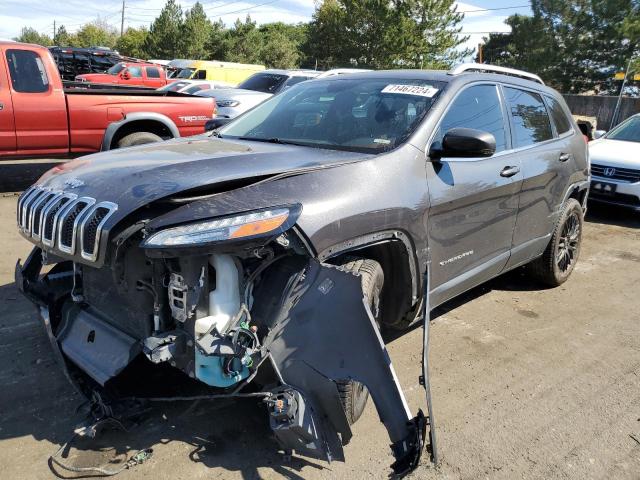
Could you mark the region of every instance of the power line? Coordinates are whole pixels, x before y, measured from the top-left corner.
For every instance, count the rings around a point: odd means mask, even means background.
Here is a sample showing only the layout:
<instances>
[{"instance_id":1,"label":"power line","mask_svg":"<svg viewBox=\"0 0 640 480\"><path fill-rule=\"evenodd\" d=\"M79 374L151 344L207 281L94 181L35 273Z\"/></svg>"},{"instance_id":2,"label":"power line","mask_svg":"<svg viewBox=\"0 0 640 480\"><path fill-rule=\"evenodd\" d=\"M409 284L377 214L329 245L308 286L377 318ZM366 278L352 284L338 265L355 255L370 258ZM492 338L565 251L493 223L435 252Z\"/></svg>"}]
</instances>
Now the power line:
<instances>
[{"instance_id":1,"label":"power line","mask_svg":"<svg viewBox=\"0 0 640 480\"><path fill-rule=\"evenodd\" d=\"M459 10L458 13L475 13L480 12L495 11L515 9L530 7L531 3L530 2L524 5L519 5L502 7L490 8L484 8L469 10Z\"/></svg>"}]
</instances>

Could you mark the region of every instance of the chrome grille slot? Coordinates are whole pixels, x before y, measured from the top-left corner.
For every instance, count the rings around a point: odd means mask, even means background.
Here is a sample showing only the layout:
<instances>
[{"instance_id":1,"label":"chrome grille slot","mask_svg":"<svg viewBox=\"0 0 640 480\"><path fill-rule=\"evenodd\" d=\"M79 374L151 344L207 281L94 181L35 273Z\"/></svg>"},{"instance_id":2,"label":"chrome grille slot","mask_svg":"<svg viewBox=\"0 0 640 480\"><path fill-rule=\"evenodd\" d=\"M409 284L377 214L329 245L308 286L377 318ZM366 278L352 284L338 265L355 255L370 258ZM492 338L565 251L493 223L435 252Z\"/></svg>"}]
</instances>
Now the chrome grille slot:
<instances>
[{"instance_id":1,"label":"chrome grille slot","mask_svg":"<svg viewBox=\"0 0 640 480\"><path fill-rule=\"evenodd\" d=\"M40 221L42 212L44 208L54 197L58 195L57 193L49 191L44 195L40 196L34 203L30 215L30 232L32 237L38 239L40 238Z\"/></svg>"},{"instance_id":2,"label":"chrome grille slot","mask_svg":"<svg viewBox=\"0 0 640 480\"><path fill-rule=\"evenodd\" d=\"M75 200L71 203L61 212L57 222L57 246L60 251L73 255L75 252L76 240L79 223L90 208L95 203L94 199L87 197L82 197Z\"/></svg>"},{"instance_id":3,"label":"chrome grille slot","mask_svg":"<svg viewBox=\"0 0 640 480\"><path fill-rule=\"evenodd\" d=\"M32 205L38 197L46 193L41 188L36 188L26 197L22 205L21 212L21 227L24 232L28 234L30 233L29 230L30 210Z\"/></svg>"},{"instance_id":4,"label":"chrome grille slot","mask_svg":"<svg viewBox=\"0 0 640 480\"><path fill-rule=\"evenodd\" d=\"M20 229L23 229L22 216L23 206L28 197L37 189L32 186L24 192L21 195L18 201L17 208L17 223Z\"/></svg>"},{"instance_id":5,"label":"chrome grille slot","mask_svg":"<svg viewBox=\"0 0 640 480\"><path fill-rule=\"evenodd\" d=\"M43 214L43 224L41 229L42 233L42 243L47 246L52 247L55 242L56 224L59 216L69 204L69 203L78 197L74 194L64 194L47 206Z\"/></svg>"},{"instance_id":6,"label":"chrome grille slot","mask_svg":"<svg viewBox=\"0 0 640 480\"><path fill-rule=\"evenodd\" d=\"M100 238L104 225L108 219L117 209L117 205L110 202L100 202L93 207L86 216L81 225L80 235L81 241L81 255L85 260L95 261L99 253L99 246Z\"/></svg>"}]
</instances>

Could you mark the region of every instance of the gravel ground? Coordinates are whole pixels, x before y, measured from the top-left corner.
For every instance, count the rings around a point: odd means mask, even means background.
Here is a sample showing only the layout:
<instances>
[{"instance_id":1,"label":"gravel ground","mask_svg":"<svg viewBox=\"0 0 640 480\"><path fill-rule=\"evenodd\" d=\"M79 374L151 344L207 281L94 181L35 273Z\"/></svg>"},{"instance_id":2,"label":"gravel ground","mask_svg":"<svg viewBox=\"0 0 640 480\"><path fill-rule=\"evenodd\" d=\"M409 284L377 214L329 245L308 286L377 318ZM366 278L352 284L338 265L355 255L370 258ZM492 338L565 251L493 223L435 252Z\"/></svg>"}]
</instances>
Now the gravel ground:
<instances>
[{"instance_id":1,"label":"gravel ground","mask_svg":"<svg viewBox=\"0 0 640 480\"><path fill-rule=\"evenodd\" d=\"M431 362L433 395L441 463L436 470L426 462L410 477L424 479L552 479L640 479L640 215L593 208L588 218L580 262L571 279L562 287L545 291L527 281L522 271L512 272L478 288L438 310L432 326ZM120 478L187 478L254 479L387 478L392 460L385 432L370 401L363 418L354 426L354 437L345 450L347 463L327 463L295 457L288 463L279 455L262 410L252 401L166 406L150 411L142 424L129 432L107 432L97 441L77 443L71 457L75 465L103 464L110 468L137 449L152 447L155 453L149 462L122 473ZM16 196L5 194L0 200L0 240L3 250L0 259L0 376L0 462L3 478L53 478L46 459L65 441L82 415L73 412L81 403L56 366L34 308L19 295L12 282L16 259L27 255L30 245L17 235L14 224ZM389 351L413 412L424 405L423 391L417 383L421 352L421 329L416 329L389 341Z\"/></svg>"}]
</instances>

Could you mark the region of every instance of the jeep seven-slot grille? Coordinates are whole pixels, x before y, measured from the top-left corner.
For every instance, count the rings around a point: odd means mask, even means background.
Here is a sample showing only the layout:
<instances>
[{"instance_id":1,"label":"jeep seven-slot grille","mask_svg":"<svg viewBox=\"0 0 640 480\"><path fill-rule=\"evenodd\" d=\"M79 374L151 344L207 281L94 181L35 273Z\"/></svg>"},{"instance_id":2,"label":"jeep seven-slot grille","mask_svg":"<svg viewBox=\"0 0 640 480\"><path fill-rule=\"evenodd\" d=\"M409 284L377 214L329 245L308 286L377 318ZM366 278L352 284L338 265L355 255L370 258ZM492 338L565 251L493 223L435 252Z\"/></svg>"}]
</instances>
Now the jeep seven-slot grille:
<instances>
[{"instance_id":1,"label":"jeep seven-slot grille","mask_svg":"<svg viewBox=\"0 0 640 480\"><path fill-rule=\"evenodd\" d=\"M603 166L605 165L591 164L591 173L596 176L606 178L632 183L640 182L640 170L636 169L613 167Z\"/></svg>"},{"instance_id":2,"label":"jeep seven-slot grille","mask_svg":"<svg viewBox=\"0 0 640 480\"><path fill-rule=\"evenodd\" d=\"M96 203L95 199L88 197L79 197L75 194L56 191L40 187L33 187L23 193L18 201L17 214L18 226L22 233L32 241L70 255L75 255L79 249L81 255L85 260L96 261L100 250L100 242L102 231L107 220L117 209L117 205L110 202L102 202Z\"/></svg>"}]
</instances>

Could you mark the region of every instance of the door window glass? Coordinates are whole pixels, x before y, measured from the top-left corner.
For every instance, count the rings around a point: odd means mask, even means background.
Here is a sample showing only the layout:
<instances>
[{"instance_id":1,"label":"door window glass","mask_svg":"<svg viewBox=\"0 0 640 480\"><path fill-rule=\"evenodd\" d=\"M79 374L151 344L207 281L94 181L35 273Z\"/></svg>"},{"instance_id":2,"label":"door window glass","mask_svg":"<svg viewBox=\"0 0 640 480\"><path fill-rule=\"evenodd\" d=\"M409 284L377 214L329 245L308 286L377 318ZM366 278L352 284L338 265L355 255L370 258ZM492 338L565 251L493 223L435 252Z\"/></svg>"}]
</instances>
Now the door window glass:
<instances>
[{"instance_id":1,"label":"door window glass","mask_svg":"<svg viewBox=\"0 0 640 480\"><path fill-rule=\"evenodd\" d=\"M448 131L454 128L469 128L491 133L496 139L496 153L506 149L506 136L503 112L496 85L476 85L466 89L456 97L441 123L432 145L437 149L441 148L441 143L444 136Z\"/></svg>"},{"instance_id":2,"label":"door window glass","mask_svg":"<svg viewBox=\"0 0 640 480\"><path fill-rule=\"evenodd\" d=\"M146 72L147 70L147 77L150 78L160 78L160 73L158 68L152 67L147 67Z\"/></svg>"},{"instance_id":3,"label":"door window glass","mask_svg":"<svg viewBox=\"0 0 640 480\"><path fill-rule=\"evenodd\" d=\"M504 89L510 110L513 126L513 142L515 148L527 146L553 138L550 121L544 104L540 95L533 92L508 87Z\"/></svg>"},{"instance_id":4,"label":"door window glass","mask_svg":"<svg viewBox=\"0 0 640 480\"><path fill-rule=\"evenodd\" d=\"M206 79L206 70L197 70L193 78L198 79L202 79L202 80Z\"/></svg>"},{"instance_id":5,"label":"door window glass","mask_svg":"<svg viewBox=\"0 0 640 480\"><path fill-rule=\"evenodd\" d=\"M571 122L567 116L564 110L560 104L557 100L551 97L547 96L546 98L550 110L550 114L556 128L557 133L560 135L569 131L572 129Z\"/></svg>"},{"instance_id":6,"label":"door window glass","mask_svg":"<svg viewBox=\"0 0 640 480\"><path fill-rule=\"evenodd\" d=\"M49 91L49 84L46 72L42 61L40 57L36 52L25 50L9 49L6 53L11 79L13 89L17 92L26 93L40 93Z\"/></svg>"},{"instance_id":7,"label":"door window glass","mask_svg":"<svg viewBox=\"0 0 640 480\"><path fill-rule=\"evenodd\" d=\"M127 70L131 78L137 78L142 77L142 70L140 67L132 66L127 68Z\"/></svg>"}]
</instances>

